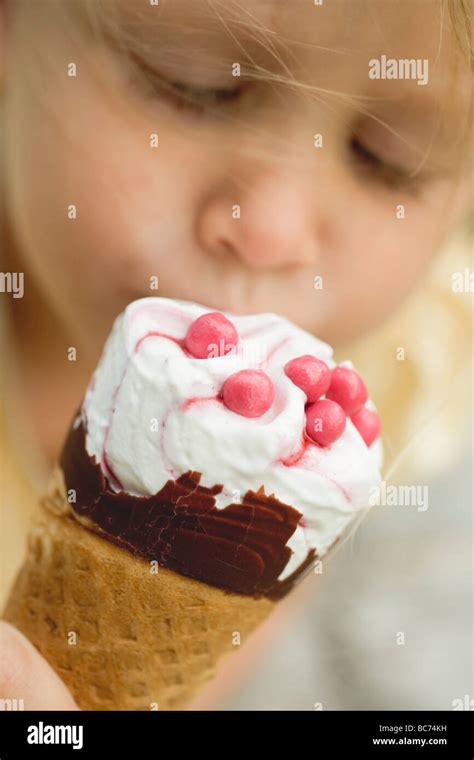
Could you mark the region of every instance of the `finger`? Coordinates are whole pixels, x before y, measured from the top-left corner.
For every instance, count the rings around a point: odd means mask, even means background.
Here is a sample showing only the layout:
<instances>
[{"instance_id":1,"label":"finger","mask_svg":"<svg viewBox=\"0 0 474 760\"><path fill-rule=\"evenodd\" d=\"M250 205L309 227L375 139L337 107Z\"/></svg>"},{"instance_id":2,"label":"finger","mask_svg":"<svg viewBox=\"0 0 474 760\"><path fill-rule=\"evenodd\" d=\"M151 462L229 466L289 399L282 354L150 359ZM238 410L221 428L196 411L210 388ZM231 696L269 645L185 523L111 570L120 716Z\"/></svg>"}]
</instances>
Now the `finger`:
<instances>
[{"instance_id":1,"label":"finger","mask_svg":"<svg viewBox=\"0 0 474 760\"><path fill-rule=\"evenodd\" d=\"M1 700L22 700L22 709L29 710L77 710L78 708L72 696L64 684L44 658L24 635L8 623L0 620L0 709L6 709Z\"/></svg>"}]
</instances>

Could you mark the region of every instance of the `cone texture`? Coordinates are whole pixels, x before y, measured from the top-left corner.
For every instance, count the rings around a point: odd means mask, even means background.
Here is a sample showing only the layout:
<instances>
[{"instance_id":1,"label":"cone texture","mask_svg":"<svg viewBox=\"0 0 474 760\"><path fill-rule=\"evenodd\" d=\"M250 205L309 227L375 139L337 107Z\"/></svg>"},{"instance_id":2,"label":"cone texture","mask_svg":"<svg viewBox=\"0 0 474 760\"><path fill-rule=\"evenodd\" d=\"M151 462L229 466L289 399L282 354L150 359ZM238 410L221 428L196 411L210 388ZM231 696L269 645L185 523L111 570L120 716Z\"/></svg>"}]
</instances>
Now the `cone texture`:
<instances>
[{"instance_id":1,"label":"cone texture","mask_svg":"<svg viewBox=\"0 0 474 760\"><path fill-rule=\"evenodd\" d=\"M60 472L49 495L43 499L29 537L26 560L11 591L3 617L22 631L44 655L68 686L82 709L102 710L115 709L123 710L182 709L213 675L220 658L239 647L236 643L239 634L241 646L254 628L275 608L275 602L232 593L186 577L167 569L154 567L88 530L70 516Z\"/></svg>"}]
</instances>

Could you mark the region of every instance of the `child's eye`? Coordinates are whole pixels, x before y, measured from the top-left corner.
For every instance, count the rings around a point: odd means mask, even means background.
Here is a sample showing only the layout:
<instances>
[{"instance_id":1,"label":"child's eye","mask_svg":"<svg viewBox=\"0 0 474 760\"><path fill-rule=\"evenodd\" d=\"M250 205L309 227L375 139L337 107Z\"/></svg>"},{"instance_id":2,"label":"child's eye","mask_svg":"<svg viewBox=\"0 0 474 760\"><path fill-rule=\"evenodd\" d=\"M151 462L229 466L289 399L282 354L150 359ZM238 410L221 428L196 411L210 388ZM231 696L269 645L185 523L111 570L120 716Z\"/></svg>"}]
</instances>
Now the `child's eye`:
<instances>
[{"instance_id":1,"label":"child's eye","mask_svg":"<svg viewBox=\"0 0 474 760\"><path fill-rule=\"evenodd\" d=\"M420 181L419 177L414 176L404 168L395 164L388 163L374 152L363 142L357 136L353 135L350 141L350 149L352 158L356 160L358 167L371 175L373 179L377 179L385 184L390 188L408 191L413 191Z\"/></svg>"},{"instance_id":2,"label":"child's eye","mask_svg":"<svg viewBox=\"0 0 474 760\"><path fill-rule=\"evenodd\" d=\"M164 81L162 86L167 88L171 94L181 101L183 106L196 107L204 109L209 107L226 105L239 99L243 91L243 87L239 85L231 88L214 87L198 87L181 82L173 81Z\"/></svg>"},{"instance_id":3,"label":"child's eye","mask_svg":"<svg viewBox=\"0 0 474 760\"><path fill-rule=\"evenodd\" d=\"M377 167L383 164L383 163L379 157L365 145L356 136L352 136L350 144L350 147L354 155L366 163Z\"/></svg>"},{"instance_id":4,"label":"child's eye","mask_svg":"<svg viewBox=\"0 0 474 760\"><path fill-rule=\"evenodd\" d=\"M198 112L226 106L238 100L244 92L245 85L240 82L232 87L225 87L217 86L213 87L196 85L174 80L164 76L151 67L147 63L136 56L132 56L134 62L145 77L148 93L154 96L167 98L177 108L187 108Z\"/></svg>"}]
</instances>

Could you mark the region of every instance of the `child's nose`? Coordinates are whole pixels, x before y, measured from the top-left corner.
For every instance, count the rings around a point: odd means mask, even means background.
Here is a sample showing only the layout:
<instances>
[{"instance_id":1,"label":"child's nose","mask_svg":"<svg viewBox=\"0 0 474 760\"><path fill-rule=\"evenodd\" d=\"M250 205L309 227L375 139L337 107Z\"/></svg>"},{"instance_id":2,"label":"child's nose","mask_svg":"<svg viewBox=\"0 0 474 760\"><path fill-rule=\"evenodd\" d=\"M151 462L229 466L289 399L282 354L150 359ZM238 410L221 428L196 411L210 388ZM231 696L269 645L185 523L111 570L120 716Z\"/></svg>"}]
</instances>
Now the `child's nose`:
<instances>
[{"instance_id":1,"label":"child's nose","mask_svg":"<svg viewBox=\"0 0 474 760\"><path fill-rule=\"evenodd\" d=\"M213 256L233 256L247 267L257 270L282 268L286 266L311 264L316 259L318 245L316 229L318 225L310 192L303 175L262 170L258 177L254 177L245 184L243 180L228 182L210 195L200 211L197 232L201 246Z\"/></svg>"}]
</instances>

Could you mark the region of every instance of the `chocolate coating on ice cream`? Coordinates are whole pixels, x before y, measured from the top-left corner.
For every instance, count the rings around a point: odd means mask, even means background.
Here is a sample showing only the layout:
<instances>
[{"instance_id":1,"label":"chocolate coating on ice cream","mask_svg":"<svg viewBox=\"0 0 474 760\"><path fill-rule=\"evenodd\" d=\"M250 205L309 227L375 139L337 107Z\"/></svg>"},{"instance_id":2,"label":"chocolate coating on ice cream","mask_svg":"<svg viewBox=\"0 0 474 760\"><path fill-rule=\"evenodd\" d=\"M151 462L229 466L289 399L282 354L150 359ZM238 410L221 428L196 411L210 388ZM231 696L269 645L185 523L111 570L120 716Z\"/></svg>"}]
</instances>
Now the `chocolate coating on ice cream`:
<instances>
[{"instance_id":1,"label":"chocolate coating on ice cream","mask_svg":"<svg viewBox=\"0 0 474 760\"><path fill-rule=\"evenodd\" d=\"M70 429L60 459L67 490L74 489L76 501L70 505L74 512L90 519L101 536L144 560L156 560L159 565L206 583L242 594L275 598L283 597L314 566L316 550L310 548L305 559L294 572L282 581L277 580L290 558L291 550L286 544L294 532L302 515L298 510L265 493L262 487L256 492L248 490L239 503L230 503L222 508L217 508L215 497L224 487L218 483L209 489L200 485L201 473L188 471L175 480L170 479L156 494L149 496L135 496L123 491L114 491L95 458L86 451L86 432L79 416Z\"/></svg>"}]
</instances>

